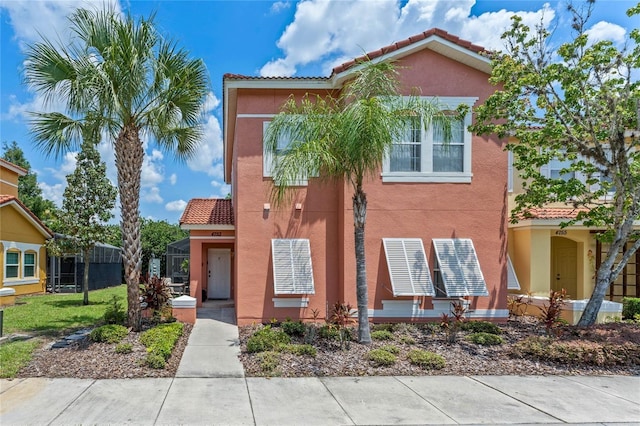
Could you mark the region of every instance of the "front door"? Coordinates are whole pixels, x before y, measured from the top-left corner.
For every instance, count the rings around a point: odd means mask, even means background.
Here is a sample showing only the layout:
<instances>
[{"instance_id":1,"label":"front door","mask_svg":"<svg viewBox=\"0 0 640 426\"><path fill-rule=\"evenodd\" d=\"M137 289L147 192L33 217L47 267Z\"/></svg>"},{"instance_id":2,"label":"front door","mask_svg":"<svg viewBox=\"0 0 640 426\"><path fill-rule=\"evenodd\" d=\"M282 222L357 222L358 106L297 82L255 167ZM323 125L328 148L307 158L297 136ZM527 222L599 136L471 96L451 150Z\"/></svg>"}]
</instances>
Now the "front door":
<instances>
[{"instance_id":1,"label":"front door","mask_svg":"<svg viewBox=\"0 0 640 426\"><path fill-rule=\"evenodd\" d=\"M575 299L577 288L577 243L567 238L559 237L551 237L551 264L552 268L551 275L551 289L555 291L559 291L563 288L567 290L567 295Z\"/></svg>"},{"instance_id":2,"label":"front door","mask_svg":"<svg viewBox=\"0 0 640 426\"><path fill-rule=\"evenodd\" d=\"M230 249L208 249L208 276L207 297L210 299L230 299Z\"/></svg>"}]
</instances>

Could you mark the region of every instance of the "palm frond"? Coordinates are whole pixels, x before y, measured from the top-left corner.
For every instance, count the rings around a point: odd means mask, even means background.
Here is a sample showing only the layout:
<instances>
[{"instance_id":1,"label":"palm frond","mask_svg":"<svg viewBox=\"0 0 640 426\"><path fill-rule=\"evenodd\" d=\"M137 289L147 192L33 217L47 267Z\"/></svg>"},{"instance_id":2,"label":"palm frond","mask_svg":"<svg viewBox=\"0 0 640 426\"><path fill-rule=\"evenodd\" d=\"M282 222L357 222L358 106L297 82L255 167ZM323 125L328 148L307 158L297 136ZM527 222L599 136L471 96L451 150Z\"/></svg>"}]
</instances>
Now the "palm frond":
<instances>
[{"instance_id":1,"label":"palm frond","mask_svg":"<svg viewBox=\"0 0 640 426\"><path fill-rule=\"evenodd\" d=\"M67 152L77 149L80 145L82 139L83 129L83 125L82 121L76 120L58 112L51 113L31 113L29 122L32 136L37 147L43 151L46 155L51 155L58 159Z\"/></svg>"}]
</instances>

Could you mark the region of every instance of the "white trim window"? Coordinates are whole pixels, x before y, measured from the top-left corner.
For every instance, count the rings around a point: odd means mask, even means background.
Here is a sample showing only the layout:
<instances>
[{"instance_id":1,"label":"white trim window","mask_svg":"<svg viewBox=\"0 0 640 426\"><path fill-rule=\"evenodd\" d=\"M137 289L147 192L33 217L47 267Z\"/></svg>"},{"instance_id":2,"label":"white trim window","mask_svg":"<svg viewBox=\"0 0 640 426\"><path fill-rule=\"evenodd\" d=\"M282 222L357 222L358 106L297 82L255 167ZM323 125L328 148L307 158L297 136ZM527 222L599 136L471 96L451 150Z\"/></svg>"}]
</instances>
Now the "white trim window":
<instances>
[{"instance_id":1,"label":"white trim window","mask_svg":"<svg viewBox=\"0 0 640 426\"><path fill-rule=\"evenodd\" d=\"M571 179L576 177L575 171L569 171L565 169L570 168L573 163L573 160L566 158L562 158L567 155L563 150L559 154L561 158L554 158L547 164L541 167L540 172L544 177L551 179L561 179L567 181Z\"/></svg>"},{"instance_id":2,"label":"white trim window","mask_svg":"<svg viewBox=\"0 0 640 426\"><path fill-rule=\"evenodd\" d=\"M454 297L473 296L489 296L485 280L482 273L474 246L471 239L463 238L458 238L454 239L433 239L433 243L437 260L436 283L438 296Z\"/></svg>"},{"instance_id":3,"label":"white trim window","mask_svg":"<svg viewBox=\"0 0 640 426\"><path fill-rule=\"evenodd\" d=\"M5 279L15 279L20 278L19 274L20 266L20 252L18 251L10 250L5 252Z\"/></svg>"},{"instance_id":4,"label":"white trim window","mask_svg":"<svg viewBox=\"0 0 640 426\"><path fill-rule=\"evenodd\" d=\"M267 130L271 122L266 120L263 124L263 177L273 177L273 170L279 158L287 153L291 144L291 137L288 135L280 135L277 142L275 157L271 150L267 149L266 138ZM308 179L305 177L301 177L290 184L293 186L308 186Z\"/></svg>"},{"instance_id":5,"label":"white trim window","mask_svg":"<svg viewBox=\"0 0 640 426\"><path fill-rule=\"evenodd\" d=\"M37 256L35 252L30 251L23 253L23 278L32 278L36 277L36 269L37 261L36 263Z\"/></svg>"},{"instance_id":6,"label":"white trim window","mask_svg":"<svg viewBox=\"0 0 640 426\"><path fill-rule=\"evenodd\" d=\"M383 238L383 244L394 296L434 296L435 292L431 278L427 259L423 245L422 240L418 238Z\"/></svg>"},{"instance_id":7,"label":"white trim window","mask_svg":"<svg viewBox=\"0 0 640 426\"><path fill-rule=\"evenodd\" d=\"M281 294L315 294L309 239L272 239L272 262L274 282L274 291L276 295Z\"/></svg>"},{"instance_id":8,"label":"white trim window","mask_svg":"<svg viewBox=\"0 0 640 426\"><path fill-rule=\"evenodd\" d=\"M401 138L393 143L389 155L384 159L382 178L384 182L441 182L470 183L472 175L471 168L471 152L472 134L466 129L471 125L472 115L470 110L462 119L453 121L451 139L448 143L444 142L443 132L433 125L426 129L420 117L410 117L406 119L407 126ZM453 111L460 105L466 104L470 107L477 101L477 97L437 98L447 110Z\"/></svg>"}]
</instances>

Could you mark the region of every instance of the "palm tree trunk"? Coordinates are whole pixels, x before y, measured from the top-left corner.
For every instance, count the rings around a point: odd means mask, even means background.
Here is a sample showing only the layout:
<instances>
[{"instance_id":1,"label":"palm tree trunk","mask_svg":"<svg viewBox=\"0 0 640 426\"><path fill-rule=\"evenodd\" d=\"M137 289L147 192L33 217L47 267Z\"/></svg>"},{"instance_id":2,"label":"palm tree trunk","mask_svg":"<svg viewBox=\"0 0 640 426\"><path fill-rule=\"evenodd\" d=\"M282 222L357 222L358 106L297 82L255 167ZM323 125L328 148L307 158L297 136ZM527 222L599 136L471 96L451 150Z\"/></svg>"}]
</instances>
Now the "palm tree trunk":
<instances>
[{"instance_id":1,"label":"palm tree trunk","mask_svg":"<svg viewBox=\"0 0 640 426\"><path fill-rule=\"evenodd\" d=\"M133 126L125 126L118 136L115 146L115 158L118 175L118 183L121 206L123 249L123 259L127 288L128 310L128 324L135 331L139 331L141 327L141 316L139 294L141 259L141 248L139 210L139 200L142 164L144 153L139 136L139 129Z\"/></svg>"},{"instance_id":2,"label":"palm tree trunk","mask_svg":"<svg viewBox=\"0 0 640 426\"><path fill-rule=\"evenodd\" d=\"M358 334L359 342L363 344L370 344L371 340L369 324L368 309L368 292L366 272L365 251L365 233L366 211L367 202L366 195L362 190L362 186L358 185L353 198L354 222L355 251L356 263L356 284L358 315Z\"/></svg>"},{"instance_id":3,"label":"palm tree trunk","mask_svg":"<svg viewBox=\"0 0 640 426\"><path fill-rule=\"evenodd\" d=\"M89 257L92 250L85 249L83 254L84 260L83 283L83 291L84 295L83 300L83 305L88 305L89 303L89 261Z\"/></svg>"}]
</instances>

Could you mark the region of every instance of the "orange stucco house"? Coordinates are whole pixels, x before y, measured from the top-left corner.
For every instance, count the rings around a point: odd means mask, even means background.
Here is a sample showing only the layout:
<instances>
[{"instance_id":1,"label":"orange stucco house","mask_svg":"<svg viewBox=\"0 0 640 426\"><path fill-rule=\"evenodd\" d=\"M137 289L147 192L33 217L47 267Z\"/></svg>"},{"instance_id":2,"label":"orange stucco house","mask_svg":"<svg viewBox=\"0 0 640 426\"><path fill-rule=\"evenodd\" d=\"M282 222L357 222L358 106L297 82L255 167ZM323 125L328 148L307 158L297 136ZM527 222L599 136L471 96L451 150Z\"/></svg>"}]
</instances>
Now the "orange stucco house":
<instances>
[{"instance_id":1,"label":"orange stucco house","mask_svg":"<svg viewBox=\"0 0 640 426\"><path fill-rule=\"evenodd\" d=\"M436 28L368 54L372 60L396 60L407 95L417 87L423 97L435 97L447 108L454 109L462 103L471 107L446 150L430 129L407 141L398 141L376 177L364 183L368 199L365 252L369 293L369 316L372 321L433 321L451 310L451 301L463 301L468 307L467 317L499 321L507 319L507 157L502 140L471 135L465 128L474 120L473 107L482 103L495 89L489 84L490 62L481 48ZM250 77L232 74L224 75L224 154L225 180L232 185L232 200L191 199L179 223L191 232L190 293L201 305L203 297L234 300L238 324L289 318L298 319L326 318L335 302L356 303L352 196L350 187L344 184L329 185L312 178L300 183L290 205L277 209L269 202L271 157L264 154L263 137L269 122L289 96L338 93L358 65L354 60L335 68L329 77L307 78ZM414 146L409 157L402 145Z\"/></svg>"}]
</instances>

